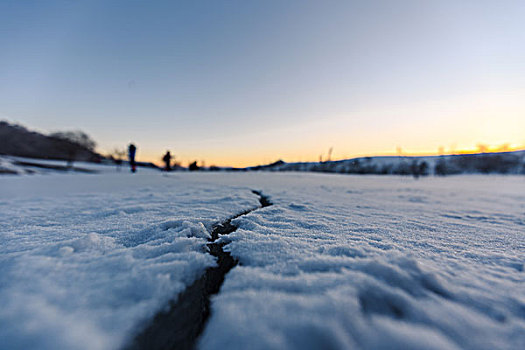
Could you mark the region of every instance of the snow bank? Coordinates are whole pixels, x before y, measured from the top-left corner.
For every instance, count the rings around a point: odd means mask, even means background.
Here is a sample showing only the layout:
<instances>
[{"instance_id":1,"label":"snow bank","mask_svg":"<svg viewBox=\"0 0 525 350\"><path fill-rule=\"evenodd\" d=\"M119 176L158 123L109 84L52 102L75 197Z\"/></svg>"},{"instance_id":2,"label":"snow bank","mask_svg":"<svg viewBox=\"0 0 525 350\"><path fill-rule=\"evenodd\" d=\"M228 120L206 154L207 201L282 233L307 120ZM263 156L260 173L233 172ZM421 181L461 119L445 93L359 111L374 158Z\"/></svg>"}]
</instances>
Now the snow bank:
<instances>
[{"instance_id":1,"label":"snow bank","mask_svg":"<svg viewBox=\"0 0 525 350\"><path fill-rule=\"evenodd\" d=\"M525 348L525 276L524 272L525 230L525 185L521 177L481 176L465 176L450 178L430 178L417 181L408 178L289 174L262 174L236 178L235 182L256 184L275 204L235 220L240 229L221 239L230 243L224 247L241 261L227 276L221 292L213 299L211 319L200 341L200 349L349 349L516 349Z\"/></svg>"},{"instance_id":2,"label":"snow bank","mask_svg":"<svg viewBox=\"0 0 525 350\"><path fill-rule=\"evenodd\" d=\"M64 160L37 159L4 155L0 155L0 175L10 174L13 175L54 174L87 173L92 174L124 172L129 172L130 168L128 162L124 160L121 165L117 165L109 160L104 160L100 163L96 163L83 161L75 161L71 164ZM159 171L159 169L152 167L152 163L142 163L138 162L138 172L143 172L150 173Z\"/></svg>"},{"instance_id":3,"label":"snow bank","mask_svg":"<svg viewBox=\"0 0 525 350\"><path fill-rule=\"evenodd\" d=\"M214 258L206 252L205 242L209 236L208 230L213 223L258 205L257 198L246 188L193 183L189 176L183 181L177 176L134 174L121 173L101 175L59 175L32 177L9 177L0 179L0 297L2 304L0 311L0 348L12 349L113 349L121 347L146 321L200 275L206 268L215 264Z\"/></svg>"}]
</instances>

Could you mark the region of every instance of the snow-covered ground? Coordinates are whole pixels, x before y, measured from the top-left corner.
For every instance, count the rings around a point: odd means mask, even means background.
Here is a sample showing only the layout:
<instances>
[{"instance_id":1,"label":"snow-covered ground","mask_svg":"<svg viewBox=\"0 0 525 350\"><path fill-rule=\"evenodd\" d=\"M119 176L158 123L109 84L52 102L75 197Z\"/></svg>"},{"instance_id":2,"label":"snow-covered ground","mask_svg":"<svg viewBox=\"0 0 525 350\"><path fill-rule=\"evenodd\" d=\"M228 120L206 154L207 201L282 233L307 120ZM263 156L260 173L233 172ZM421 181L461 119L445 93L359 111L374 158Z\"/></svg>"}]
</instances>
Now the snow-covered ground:
<instances>
[{"instance_id":1,"label":"snow-covered ground","mask_svg":"<svg viewBox=\"0 0 525 350\"><path fill-rule=\"evenodd\" d=\"M63 160L56 160L38 159L12 156L4 155L0 155L0 175L34 175L50 174L85 173L89 173L93 174L100 173L111 173L130 170L127 163L120 166L114 165L111 161L107 160L99 164L91 162L76 161L71 164ZM145 168L139 168L139 170L150 172L157 169Z\"/></svg>"},{"instance_id":2,"label":"snow-covered ground","mask_svg":"<svg viewBox=\"0 0 525 350\"><path fill-rule=\"evenodd\" d=\"M231 271L213 305L213 315L200 344L203 349L233 348L280 349L292 348L439 349L525 349L525 181L522 177L468 176L415 180L398 177L370 177L291 174L257 179L259 186L275 204L238 219L239 230L224 238L231 243L226 247L242 264ZM233 325L230 333L224 325Z\"/></svg>"},{"instance_id":3,"label":"snow-covered ground","mask_svg":"<svg viewBox=\"0 0 525 350\"><path fill-rule=\"evenodd\" d=\"M203 249L211 224L259 204L251 189L261 190L274 204L233 220L240 229L220 239L230 243L224 248L241 262L229 272L218 295L212 298L212 315L198 344L201 349L382 349L525 349L525 178L518 176L467 176L423 178L280 173L181 173L165 175L153 172L148 174L61 175L0 178L0 299L0 348L55 348L108 349L121 347L149 318L215 262Z\"/></svg>"},{"instance_id":4,"label":"snow-covered ground","mask_svg":"<svg viewBox=\"0 0 525 350\"><path fill-rule=\"evenodd\" d=\"M215 264L213 257L204 250L209 227L216 222L258 205L258 200L249 190L235 186L224 187L216 184L190 184L176 176L167 177L158 172L152 173L141 172L134 174L20 176L0 178L0 301L0 349L114 349L120 347L142 322L149 318L201 274L206 268Z\"/></svg>"}]
</instances>

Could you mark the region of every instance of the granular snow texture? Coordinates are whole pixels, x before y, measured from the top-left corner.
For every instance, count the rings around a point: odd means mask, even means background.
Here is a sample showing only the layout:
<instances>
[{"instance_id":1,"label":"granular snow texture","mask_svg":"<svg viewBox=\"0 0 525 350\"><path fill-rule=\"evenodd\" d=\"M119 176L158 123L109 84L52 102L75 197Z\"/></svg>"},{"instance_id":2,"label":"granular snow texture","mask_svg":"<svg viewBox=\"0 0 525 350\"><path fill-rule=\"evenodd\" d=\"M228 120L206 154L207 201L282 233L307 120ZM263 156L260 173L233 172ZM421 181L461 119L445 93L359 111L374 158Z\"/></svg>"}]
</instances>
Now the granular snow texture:
<instances>
[{"instance_id":1,"label":"granular snow texture","mask_svg":"<svg viewBox=\"0 0 525 350\"><path fill-rule=\"evenodd\" d=\"M525 184L522 177L465 176L446 178L427 178L416 181L410 178L283 174L270 177L263 175L251 179L275 204L236 220L239 230L221 239L230 243L224 248L241 262L227 277L220 294L213 300L211 320L200 342L201 349L481 349L525 349Z\"/></svg>"},{"instance_id":2,"label":"granular snow texture","mask_svg":"<svg viewBox=\"0 0 525 350\"><path fill-rule=\"evenodd\" d=\"M212 300L211 317L197 346L203 349L525 349L525 181L519 176L472 176L413 178L283 173L178 173L167 176L146 172L135 174L9 176L0 180L0 299L0 348L75 349L114 349L123 346L157 313L215 262L204 247L212 224L259 205L254 189L269 197L274 204L233 220L238 230L220 239L240 264L229 272L219 293Z\"/></svg>"},{"instance_id":3,"label":"granular snow texture","mask_svg":"<svg viewBox=\"0 0 525 350\"><path fill-rule=\"evenodd\" d=\"M205 250L211 224L258 205L257 197L247 189L206 184L195 184L191 186L175 177L164 177L159 174L123 174L108 175L56 175L2 178L0 193L0 301L0 349L114 349L121 346L152 316L203 273L206 268L215 264L215 259Z\"/></svg>"}]
</instances>

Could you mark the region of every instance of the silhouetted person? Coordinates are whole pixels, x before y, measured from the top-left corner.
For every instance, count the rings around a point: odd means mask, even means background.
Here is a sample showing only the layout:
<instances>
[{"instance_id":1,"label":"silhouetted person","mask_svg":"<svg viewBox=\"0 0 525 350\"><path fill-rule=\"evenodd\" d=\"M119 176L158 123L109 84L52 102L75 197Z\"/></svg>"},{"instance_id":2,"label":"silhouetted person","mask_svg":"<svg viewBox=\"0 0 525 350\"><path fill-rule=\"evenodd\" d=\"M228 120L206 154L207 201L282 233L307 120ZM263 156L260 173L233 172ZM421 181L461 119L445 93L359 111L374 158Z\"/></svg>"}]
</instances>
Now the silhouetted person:
<instances>
[{"instance_id":1,"label":"silhouetted person","mask_svg":"<svg viewBox=\"0 0 525 350\"><path fill-rule=\"evenodd\" d=\"M136 163L135 161L136 147L134 144L130 144L128 147L128 151L129 161L131 168L131 172L136 172Z\"/></svg>"},{"instance_id":2,"label":"silhouetted person","mask_svg":"<svg viewBox=\"0 0 525 350\"><path fill-rule=\"evenodd\" d=\"M197 165L197 161L195 161L189 164L189 170L191 171L195 171L199 170L200 167Z\"/></svg>"},{"instance_id":3,"label":"silhouetted person","mask_svg":"<svg viewBox=\"0 0 525 350\"><path fill-rule=\"evenodd\" d=\"M172 158L170 153L168 150L162 159L164 161L165 165L165 170L167 171L171 171L171 164L170 166L171 158Z\"/></svg>"}]
</instances>

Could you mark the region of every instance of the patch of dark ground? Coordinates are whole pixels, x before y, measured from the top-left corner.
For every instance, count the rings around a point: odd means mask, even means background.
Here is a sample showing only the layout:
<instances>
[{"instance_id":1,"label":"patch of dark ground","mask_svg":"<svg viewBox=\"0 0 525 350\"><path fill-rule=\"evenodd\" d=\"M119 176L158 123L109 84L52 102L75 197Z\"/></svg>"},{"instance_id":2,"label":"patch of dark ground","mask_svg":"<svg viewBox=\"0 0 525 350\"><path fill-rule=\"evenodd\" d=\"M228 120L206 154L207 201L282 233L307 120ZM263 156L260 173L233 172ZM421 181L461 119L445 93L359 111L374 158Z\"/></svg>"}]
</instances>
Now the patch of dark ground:
<instances>
[{"instance_id":1,"label":"patch of dark ground","mask_svg":"<svg viewBox=\"0 0 525 350\"><path fill-rule=\"evenodd\" d=\"M18 172L13 170L7 169L0 169L0 175L18 175Z\"/></svg>"},{"instance_id":2,"label":"patch of dark ground","mask_svg":"<svg viewBox=\"0 0 525 350\"><path fill-rule=\"evenodd\" d=\"M183 292L175 300L171 301L167 311L159 312L141 332L124 348L133 350L146 349L193 349L199 336L202 332L210 315L210 298L219 292L227 273L239 263L229 253L223 250L225 243L215 242L219 237L233 232L238 228L231 221L260 208L272 205L268 197L264 195L259 191L251 191L259 197L260 207L245 211L232 217L221 223L214 225L211 234L211 238L208 244L209 252L217 258L217 266L207 269L204 274Z\"/></svg>"}]
</instances>

